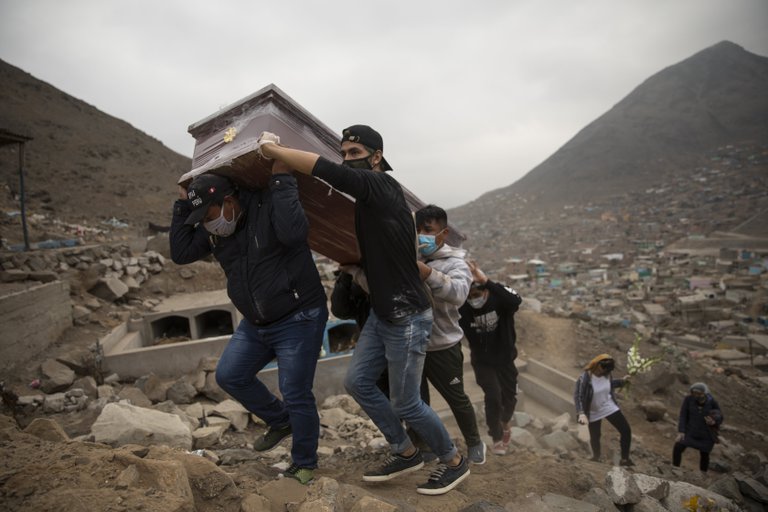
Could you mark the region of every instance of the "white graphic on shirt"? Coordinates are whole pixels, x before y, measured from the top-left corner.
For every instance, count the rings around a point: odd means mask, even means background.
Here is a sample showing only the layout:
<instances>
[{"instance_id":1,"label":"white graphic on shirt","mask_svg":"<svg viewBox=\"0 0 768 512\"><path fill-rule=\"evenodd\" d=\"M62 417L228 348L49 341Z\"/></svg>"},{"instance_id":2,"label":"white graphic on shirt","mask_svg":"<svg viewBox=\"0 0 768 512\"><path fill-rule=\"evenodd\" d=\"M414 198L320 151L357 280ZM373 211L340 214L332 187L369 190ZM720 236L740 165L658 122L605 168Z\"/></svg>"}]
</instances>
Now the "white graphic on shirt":
<instances>
[{"instance_id":1,"label":"white graphic on shirt","mask_svg":"<svg viewBox=\"0 0 768 512\"><path fill-rule=\"evenodd\" d=\"M478 332L486 333L495 331L497 327L499 319L496 311L490 311L484 314L475 317L470 326Z\"/></svg>"}]
</instances>

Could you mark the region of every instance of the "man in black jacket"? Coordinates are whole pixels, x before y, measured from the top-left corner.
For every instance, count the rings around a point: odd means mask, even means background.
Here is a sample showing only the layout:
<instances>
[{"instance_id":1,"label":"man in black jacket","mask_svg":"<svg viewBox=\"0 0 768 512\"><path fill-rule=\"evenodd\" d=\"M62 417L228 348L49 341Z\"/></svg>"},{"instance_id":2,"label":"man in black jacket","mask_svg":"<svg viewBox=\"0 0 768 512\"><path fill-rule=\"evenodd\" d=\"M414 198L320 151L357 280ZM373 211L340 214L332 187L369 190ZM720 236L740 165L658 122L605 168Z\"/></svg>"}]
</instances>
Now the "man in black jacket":
<instances>
[{"instance_id":1,"label":"man in black jacket","mask_svg":"<svg viewBox=\"0 0 768 512\"><path fill-rule=\"evenodd\" d=\"M217 384L268 425L268 430L253 446L259 451L271 450L284 438L293 435L292 464L285 474L307 484L313 477L313 470L317 465L319 422L312 386L328 314L324 290L307 241L308 223L299 199L296 181L287 167L275 162L268 187L260 190L238 190L228 178L206 173L194 179L187 190L180 186L180 198L175 202L170 235L171 257L176 264L187 264L213 254L225 272L229 297L244 317L221 355L216 372ZM257 373L277 357L281 402L257 377Z\"/></svg>"},{"instance_id":2,"label":"man in black jacket","mask_svg":"<svg viewBox=\"0 0 768 512\"><path fill-rule=\"evenodd\" d=\"M517 356L514 315L523 300L517 292L490 280L479 268L473 260L469 264L473 277L473 282L467 301L460 309L460 324L469 343L471 363L478 383L484 392L486 420L493 442L492 453L499 455L505 454L510 442L511 430L509 424L515 410L518 373L514 363Z\"/></svg>"},{"instance_id":3,"label":"man in black jacket","mask_svg":"<svg viewBox=\"0 0 768 512\"><path fill-rule=\"evenodd\" d=\"M430 495L443 494L454 488L470 474L466 459L459 454L439 417L421 398L419 393L426 349L432 326L432 311L427 293L422 283L416 258L416 231L412 213L407 206L401 185L385 171L392 170L383 155L383 141L380 134L368 126L355 124L342 132L341 152L345 165L339 165L316 154L280 146L277 135L265 132L260 137L260 152L264 157L282 161L295 170L321 178L337 189L355 198L355 230L361 254L361 263L370 291L371 311L355 348L345 382L345 388L361 406L389 442L392 454L381 467L364 473L363 480L371 482L384 481L423 467L423 458L406 433L401 423L401 417L418 433L442 462L425 483L417 487L417 492ZM384 368L388 369L390 401L375 384Z\"/></svg>"}]
</instances>

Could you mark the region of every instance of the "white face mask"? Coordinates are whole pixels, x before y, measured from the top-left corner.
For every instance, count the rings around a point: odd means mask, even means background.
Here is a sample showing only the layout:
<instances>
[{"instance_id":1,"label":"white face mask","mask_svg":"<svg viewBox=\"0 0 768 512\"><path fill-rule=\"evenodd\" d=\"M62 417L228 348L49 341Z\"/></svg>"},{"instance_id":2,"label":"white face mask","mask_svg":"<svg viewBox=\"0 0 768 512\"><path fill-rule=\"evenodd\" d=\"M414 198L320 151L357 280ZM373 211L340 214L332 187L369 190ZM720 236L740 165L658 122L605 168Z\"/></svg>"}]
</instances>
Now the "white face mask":
<instances>
[{"instance_id":1,"label":"white face mask","mask_svg":"<svg viewBox=\"0 0 768 512\"><path fill-rule=\"evenodd\" d=\"M219 217L203 224L206 230L211 234L222 237L227 237L232 235L236 228L240 216L239 215L231 221L227 220L224 213L224 204L222 204L220 215Z\"/></svg>"},{"instance_id":2,"label":"white face mask","mask_svg":"<svg viewBox=\"0 0 768 512\"><path fill-rule=\"evenodd\" d=\"M479 309L483 307L487 301L487 295L485 294L481 296L473 299L469 298L467 301L471 307L475 309Z\"/></svg>"}]
</instances>

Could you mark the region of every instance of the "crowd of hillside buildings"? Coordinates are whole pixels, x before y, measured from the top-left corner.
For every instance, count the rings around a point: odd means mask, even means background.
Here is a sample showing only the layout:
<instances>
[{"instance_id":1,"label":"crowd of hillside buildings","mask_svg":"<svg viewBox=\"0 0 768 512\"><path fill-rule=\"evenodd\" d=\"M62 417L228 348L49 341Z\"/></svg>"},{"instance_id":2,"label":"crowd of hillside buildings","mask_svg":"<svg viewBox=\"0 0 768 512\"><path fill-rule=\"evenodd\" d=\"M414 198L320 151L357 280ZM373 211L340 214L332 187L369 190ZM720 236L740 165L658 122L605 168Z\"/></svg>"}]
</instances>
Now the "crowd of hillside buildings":
<instances>
[{"instance_id":1,"label":"crowd of hillside buildings","mask_svg":"<svg viewBox=\"0 0 768 512\"><path fill-rule=\"evenodd\" d=\"M703 349L729 347L758 355L744 364L768 364L764 356L768 347L768 179L765 172L768 161L768 148L728 146L710 156L711 166L694 168L688 173L670 176L665 184L580 207L566 206L556 213L531 214L522 200L506 210L488 208L488 218L477 217L459 224L465 232L487 233L486 237L465 242L475 258L486 263L492 274L517 288L531 305L551 314L575 317L601 326L620 325L634 330L647 339L674 341Z\"/></svg>"}]
</instances>

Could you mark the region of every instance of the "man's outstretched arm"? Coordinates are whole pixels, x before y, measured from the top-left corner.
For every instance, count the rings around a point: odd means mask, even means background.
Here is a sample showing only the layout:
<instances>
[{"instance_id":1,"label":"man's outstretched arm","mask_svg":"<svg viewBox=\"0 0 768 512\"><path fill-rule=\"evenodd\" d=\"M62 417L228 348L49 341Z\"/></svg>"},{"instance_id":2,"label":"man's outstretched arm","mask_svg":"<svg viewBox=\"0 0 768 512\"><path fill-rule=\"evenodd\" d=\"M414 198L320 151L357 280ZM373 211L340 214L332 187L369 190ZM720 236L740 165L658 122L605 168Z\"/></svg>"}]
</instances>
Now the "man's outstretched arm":
<instances>
[{"instance_id":1,"label":"man's outstretched arm","mask_svg":"<svg viewBox=\"0 0 768 512\"><path fill-rule=\"evenodd\" d=\"M278 160L286 164L288 167L304 174L311 175L316 163L319 158L318 154L286 147L279 145L279 137L269 132L263 132L258 139L259 146L258 151L265 158Z\"/></svg>"}]
</instances>

